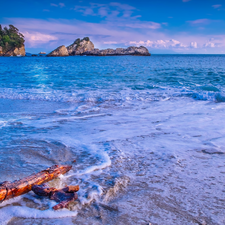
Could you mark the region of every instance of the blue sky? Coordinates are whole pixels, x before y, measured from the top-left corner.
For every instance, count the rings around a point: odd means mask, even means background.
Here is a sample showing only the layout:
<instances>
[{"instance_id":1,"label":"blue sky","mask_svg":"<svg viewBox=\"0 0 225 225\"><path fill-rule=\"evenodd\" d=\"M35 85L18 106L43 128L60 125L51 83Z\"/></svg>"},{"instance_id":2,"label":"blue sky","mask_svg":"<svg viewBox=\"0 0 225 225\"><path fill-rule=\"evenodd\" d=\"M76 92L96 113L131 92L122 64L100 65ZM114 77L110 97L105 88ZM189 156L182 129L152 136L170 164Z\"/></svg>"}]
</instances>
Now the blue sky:
<instances>
[{"instance_id":1,"label":"blue sky","mask_svg":"<svg viewBox=\"0 0 225 225\"><path fill-rule=\"evenodd\" d=\"M95 0L91 1L59 0L32 1L28 0L16 1L15 0L0 2L1 9L0 22L3 25L13 24L24 34L26 41L25 43L27 52L36 53L40 51L44 51L48 52L54 49L60 45L69 45L77 38L81 38L85 36L89 36L97 48L111 48L142 45L147 47L151 53L182 53L225 54L225 0L160 0L118 1L114 0L110 1Z\"/></svg>"}]
</instances>

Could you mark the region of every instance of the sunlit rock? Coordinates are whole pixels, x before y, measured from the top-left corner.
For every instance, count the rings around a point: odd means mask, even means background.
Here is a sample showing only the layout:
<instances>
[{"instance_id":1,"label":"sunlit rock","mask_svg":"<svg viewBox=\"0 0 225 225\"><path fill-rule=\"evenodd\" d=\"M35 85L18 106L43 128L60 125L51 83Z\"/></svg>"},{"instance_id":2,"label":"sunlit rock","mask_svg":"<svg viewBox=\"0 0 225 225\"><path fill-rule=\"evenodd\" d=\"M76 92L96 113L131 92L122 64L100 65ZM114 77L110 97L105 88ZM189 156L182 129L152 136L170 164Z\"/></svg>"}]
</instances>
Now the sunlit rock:
<instances>
[{"instance_id":1,"label":"sunlit rock","mask_svg":"<svg viewBox=\"0 0 225 225\"><path fill-rule=\"evenodd\" d=\"M79 38L74 41L74 43L67 47L67 48L69 55L80 55L87 51L91 51L94 50L94 45L90 40L88 37L86 37L81 40Z\"/></svg>"},{"instance_id":2,"label":"sunlit rock","mask_svg":"<svg viewBox=\"0 0 225 225\"><path fill-rule=\"evenodd\" d=\"M67 48L63 45L54 50L52 52L47 55L49 56L68 56L69 55L68 52Z\"/></svg>"}]
</instances>

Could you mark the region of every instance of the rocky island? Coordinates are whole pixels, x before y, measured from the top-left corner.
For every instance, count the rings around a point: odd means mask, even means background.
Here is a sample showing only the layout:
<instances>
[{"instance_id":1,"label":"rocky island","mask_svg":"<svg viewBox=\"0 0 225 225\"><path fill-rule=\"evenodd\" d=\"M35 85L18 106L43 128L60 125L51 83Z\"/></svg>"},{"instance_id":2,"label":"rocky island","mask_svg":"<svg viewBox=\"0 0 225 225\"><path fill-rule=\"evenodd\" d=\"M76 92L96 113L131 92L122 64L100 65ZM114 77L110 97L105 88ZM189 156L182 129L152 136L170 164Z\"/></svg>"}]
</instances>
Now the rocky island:
<instances>
[{"instance_id":1,"label":"rocky island","mask_svg":"<svg viewBox=\"0 0 225 225\"><path fill-rule=\"evenodd\" d=\"M81 55L88 51L92 51L94 49L94 45L87 36L81 40L79 38L75 40L73 44L72 44L67 47L66 47L63 45L59 47L47 55L48 56L68 56Z\"/></svg>"},{"instance_id":2,"label":"rocky island","mask_svg":"<svg viewBox=\"0 0 225 225\"><path fill-rule=\"evenodd\" d=\"M149 56L151 55L146 47L142 46L138 47L130 46L132 47L125 48L107 49L104 50L94 49L93 50L84 52L83 55L101 56L120 56L124 55L141 56Z\"/></svg>"},{"instance_id":3,"label":"rocky island","mask_svg":"<svg viewBox=\"0 0 225 225\"><path fill-rule=\"evenodd\" d=\"M9 25L9 28L6 27L2 28L1 24L0 26L0 56L25 56L26 53L25 52L24 42L25 42L23 34L21 34L17 28L12 25Z\"/></svg>"},{"instance_id":4,"label":"rocky island","mask_svg":"<svg viewBox=\"0 0 225 225\"><path fill-rule=\"evenodd\" d=\"M120 56L124 55L143 56L149 56L151 55L148 50L148 49L143 46L137 47L132 46L127 48L108 49L102 50L101 50L94 48L94 45L87 36L81 40L79 38L75 40L73 44L72 44L67 47L63 45L59 47L47 55L48 56L72 56L76 55L97 56Z\"/></svg>"},{"instance_id":5,"label":"rocky island","mask_svg":"<svg viewBox=\"0 0 225 225\"><path fill-rule=\"evenodd\" d=\"M101 50L95 48L93 42L90 41L89 37L85 37L82 39L78 38L70 45L66 47L65 45L60 46L48 54L47 56L73 56L77 55L96 56L120 56L124 55L143 56L150 56L148 49L143 46L137 47L133 46L126 48L107 49ZM0 25L0 56L26 56L24 44L25 40L23 34L21 34L17 28L10 24L8 29L8 27L1 28L3 27ZM46 54L42 52L38 54L30 54L32 56L45 56ZM29 54L27 52L27 57Z\"/></svg>"}]
</instances>

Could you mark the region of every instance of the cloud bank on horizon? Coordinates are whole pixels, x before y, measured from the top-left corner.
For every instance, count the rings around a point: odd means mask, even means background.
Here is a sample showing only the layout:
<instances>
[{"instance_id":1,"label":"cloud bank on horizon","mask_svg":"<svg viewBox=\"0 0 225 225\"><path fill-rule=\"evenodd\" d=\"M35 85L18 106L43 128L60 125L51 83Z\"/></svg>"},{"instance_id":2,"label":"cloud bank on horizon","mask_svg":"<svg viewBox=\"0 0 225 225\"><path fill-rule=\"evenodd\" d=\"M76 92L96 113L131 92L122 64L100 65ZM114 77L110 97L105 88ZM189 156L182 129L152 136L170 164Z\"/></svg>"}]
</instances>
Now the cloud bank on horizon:
<instances>
[{"instance_id":1,"label":"cloud bank on horizon","mask_svg":"<svg viewBox=\"0 0 225 225\"><path fill-rule=\"evenodd\" d=\"M1 14L0 23L4 25L13 24L24 34L26 42L25 41L27 52L47 51L48 52L61 45L69 45L77 38L81 38L85 36L89 36L97 48L124 47L132 45L137 46L144 45L153 53L208 53L225 54L225 0L174 0L170 1L166 0L153 1L151 0L147 2L142 0L136 1L128 0L109 2L100 0L92 1L57 0L35 1L22 0L18 4L18 1L13 1L1 3L4 9Z\"/></svg>"}]
</instances>

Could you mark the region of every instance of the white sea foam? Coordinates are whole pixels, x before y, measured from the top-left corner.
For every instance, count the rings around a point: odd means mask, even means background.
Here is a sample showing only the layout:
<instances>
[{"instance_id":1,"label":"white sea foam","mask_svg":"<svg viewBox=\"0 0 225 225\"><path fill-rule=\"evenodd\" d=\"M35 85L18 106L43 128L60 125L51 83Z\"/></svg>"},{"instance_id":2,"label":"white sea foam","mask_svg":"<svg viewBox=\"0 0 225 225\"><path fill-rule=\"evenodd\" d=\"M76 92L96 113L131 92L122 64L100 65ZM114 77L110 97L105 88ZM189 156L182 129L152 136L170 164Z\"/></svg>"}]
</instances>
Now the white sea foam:
<instances>
[{"instance_id":1,"label":"white sea foam","mask_svg":"<svg viewBox=\"0 0 225 225\"><path fill-rule=\"evenodd\" d=\"M156 89L148 90L138 90L138 91L127 88L118 92L90 91L86 92L86 93L81 90L74 92L70 93L66 93L62 91L56 90L50 90L45 92L41 92L37 89L26 89L26 91L16 89L16 90L4 88L0 88L0 98L5 99L31 100L42 101L69 102L78 103L101 104L107 102L112 104L126 102L128 103L132 101L144 102L159 101L163 101L171 99L169 98L186 97L192 97L197 100L217 101L221 102L225 102L225 93L216 91L194 90L182 88L175 88L161 87ZM83 112L85 109L85 107L90 108L90 106L86 106L82 105L77 108L77 110L81 109ZM60 113L65 111L63 109L55 111ZM67 109L72 111L76 108L74 107ZM98 106L97 108L93 110L98 110Z\"/></svg>"},{"instance_id":2,"label":"white sea foam","mask_svg":"<svg viewBox=\"0 0 225 225\"><path fill-rule=\"evenodd\" d=\"M111 165L111 161L110 158L107 153L103 152L101 152L101 155L99 152L97 153L96 154L101 157L101 161L103 161L98 164L99 165L90 166L81 171L79 171L75 173L71 174L65 177L67 177L78 176L78 177L83 175L90 174L95 171L97 170L101 170L105 168L110 166Z\"/></svg>"},{"instance_id":3,"label":"white sea foam","mask_svg":"<svg viewBox=\"0 0 225 225\"><path fill-rule=\"evenodd\" d=\"M0 128L6 125L7 122L5 121L0 121Z\"/></svg>"},{"instance_id":4,"label":"white sea foam","mask_svg":"<svg viewBox=\"0 0 225 225\"><path fill-rule=\"evenodd\" d=\"M76 210L75 212L66 210L68 209L64 209L57 211L52 210L54 209L43 210L33 209L28 207L22 206L8 206L1 209L0 224L2 225L6 225L13 217L24 218L31 218L35 219L40 218L47 218L45 219L54 218L73 217L75 217L77 214Z\"/></svg>"},{"instance_id":5,"label":"white sea foam","mask_svg":"<svg viewBox=\"0 0 225 225\"><path fill-rule=\"evenodd\" d=\"M0 224L3 225L7 224L13 217L24 218L31 218L35 219L40 218L47 218L45 219L54 218L73 217L77 215L77 211L70 211L66 209L55 211L51 208L58 203L54 202L56 201L51 201L47 199L39 199L32 193L28 193L28 194L11 199L4 201L0 206L0 210L1 214L0 219ZM29 199L40 206L44 203L46 205L48 205L49 209L43 210L41 210L33 208L26 206L26 202L23 198ZM19 205L12 206L13 202L14 203L20 204ZM59 186L56 188L60 188Z\"/></svg>"}]
</instances>

